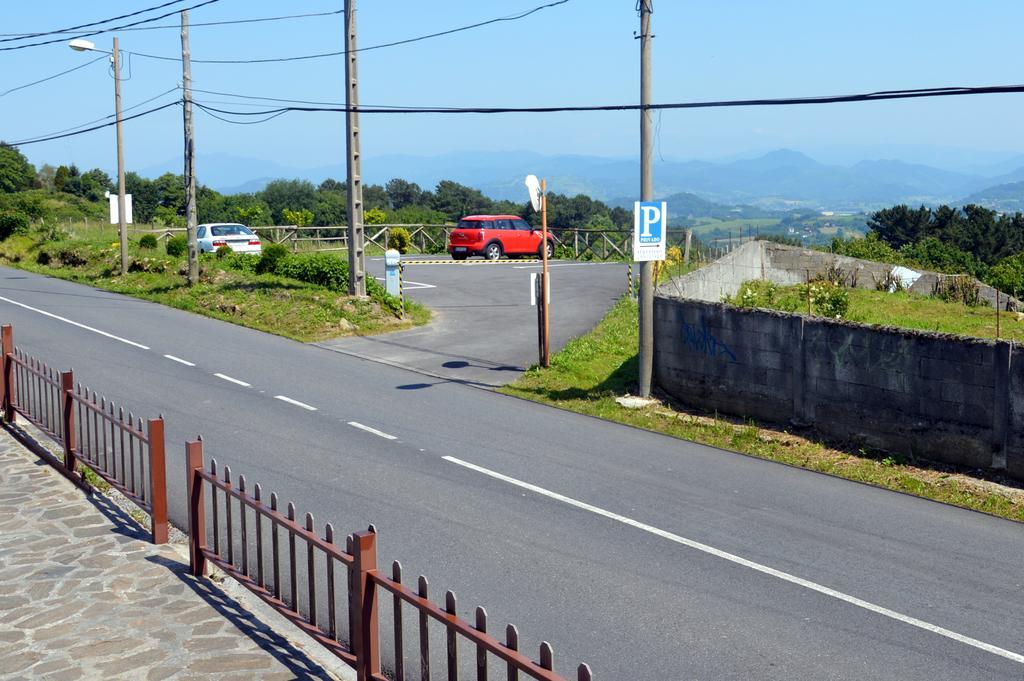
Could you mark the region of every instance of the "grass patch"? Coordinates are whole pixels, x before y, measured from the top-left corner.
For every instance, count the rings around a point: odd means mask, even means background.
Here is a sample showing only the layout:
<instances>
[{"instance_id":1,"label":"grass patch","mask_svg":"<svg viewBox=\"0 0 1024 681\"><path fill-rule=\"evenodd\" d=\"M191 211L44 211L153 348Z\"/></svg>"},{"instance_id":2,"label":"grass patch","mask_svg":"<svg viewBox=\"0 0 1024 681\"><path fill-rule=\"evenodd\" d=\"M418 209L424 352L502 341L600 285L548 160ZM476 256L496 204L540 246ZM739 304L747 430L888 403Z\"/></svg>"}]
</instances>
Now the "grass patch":
<instances>
[{"instance_id":1,"label":"grass patch","mask_svg":"<svg viewBox=\"0 0 1024 681\"><path fill-rule=\"evenodd\" d=\"M1019 521L1024 521L1024 489L1010 481L982 479L943 465L907 461L898 456L823 443L749 421L731 420L699 414L674 405L661 404L638 410L621 408L614 399L635 388L637 371L637 305L626 297L618 302L592 332L572 341L552 359L551 369L531 368L520 380L499 390L503 393L676 437L866 483Z\"/></svg>"},{"instance_id":2,"label":"grass patch","mask_svg":"<svg viewBox=\"0 0 1024 681\"><path fill-rule=\"evenodd\" d=\"M904 291L891 292L857 288L845 290L850 305L843 319L864 324L945 333L980 338L996 338L996 309L983 305L971 306ZM753 306L791 312L807 312L807 287L802 285L790 286L774 286L771 297L758 296ZM1024 314L1002 311L999 315L1000 339L1024 342ZM743 302L737 295L737 302Z\"/></svg>"},{"instance_id":3,"label":"grass patch","mask_svg":"<svg viewBox=\"0 0 1024 681\"><path fill-rule=\"evenodd\" d=\"M406 317L402 320L381 297L355 298L337 290L272 274L261 274L229 268L211 255L201 258L200 283L190 288L185 279L186 258L167 256L162 244L156 249L140 249L136 239L129 246L130 272L122 277L116 229L108 230L90 230L79 239L64 233L37 233L13 236L0 244L0 260L22 269L144 299L304 342L316 341L344 335L369 334L402 329L426 323L430 318L429 310L411 301L406 302Z\"/></svg>"}]
</instances>

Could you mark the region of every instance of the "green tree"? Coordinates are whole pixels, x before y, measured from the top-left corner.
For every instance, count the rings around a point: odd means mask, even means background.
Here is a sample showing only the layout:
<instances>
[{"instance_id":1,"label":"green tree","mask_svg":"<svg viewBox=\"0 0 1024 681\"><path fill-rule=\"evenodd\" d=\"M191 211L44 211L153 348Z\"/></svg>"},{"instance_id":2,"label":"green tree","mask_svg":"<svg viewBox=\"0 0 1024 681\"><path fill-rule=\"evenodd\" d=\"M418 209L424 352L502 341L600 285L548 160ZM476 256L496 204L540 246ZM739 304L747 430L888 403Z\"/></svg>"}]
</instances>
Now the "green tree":
<instances>
[{"instance_id":1,"label":"green tree","mask_svg":"<svg viewBox=\"0 0 1024 681\"><path fill-rule=\"evenodd\" d=\"M286 223L283 214L284 209L299 210L305 209L311 211L315 210L317 199L317 191L310 181L296 179L294 180L275 180L269 183L262 191L255 196L265 202L269 208L271 221L278 225Z\"/></svg>"},{"instance_id":2,"label":"green tree","mask_svg":"<svg viewBox=\"0 0 1024 681\"><path fill-rule=\"evenodd\" d=\"M15 147L0 141L0 193L11 193L31 189L35 183L36 173L35 168L30 164L25 156Z\"/></svg>"},{"instance_id":3,"label":"green tree","mask_svg":"<svg viewBox=\"0 0 1024 681\"><path fill-rule=\"evenodd\" d=\"M260 225L264 222L266 212L263 205L256 203L252 203L245 205L234 206L234 219L246 225Z\"/></svg>"},{"instance_id":4,"label":"green tree","mask_svg":"<svg viewBox=\"0 0 1024 681\"><path fill-rule=\"evenodd\" d=\"M282 210L282 216L287 224L303 227L308 226L313 223L314 215L311 211L304 209L294 210L286 208Z\"/></svg>"},{"instance_id":5,"label":"green tree","mask_svg":"<svg viewBox=\"0 0 1024 681\"><path fill-rule=\"evenodd\" d=\"M385 187L387 194L389 206L392 210L399 210L405 207L420 205L425 201L424 193L418 184L409 182L403 179L398 178L394 178L386 183Z\"/></svg>"},{"instance_id":6,"label":"green tree","mask_svg":"<svg viewBox=\"0 0 1024 681\"><path fill-rule=\"evenodd\" d=\"M347 191L328 191L320 190L317 195L314 213L314 226L341 226L347 224Z\"/></svg>"},{"instance_id":7,"label":"green tree","mask_svg":"<svg viewBox=\"0 0 1024 681\"><path fill-rule=\"evenodd\" d=\"M984 266L973 254L966 252L947 242L931 235L913 244L907 244L899 250L900 255L909 263L916 265L920 268L950 274L967 274L977 277L982 275L984 271Z\"/></svg>"},{"instance_id":8,"label":"green tree","mask_svg":"<svg viewBox=\"0 0 1024 681\"><path fill-rule=\"evenodd\" d=\"M69 176L69 167L62 165L57 168L54 177L54 189L59 192L63 192Z\"/></svg>"},{"instance_id":9,"label":"green tree","mask_svg":"<svg viewBox=\"0 0 1024 681\"><path fill-rule=\"evenodd\" d=\"M339 192L343 193L347 191L347 183L331 178L327 178L321 182L318 188L318 192Z\"/></svg>"},{"instance_id":10,"label":"green tree","mask_svg":"<svg viewBox=\"0 0 1024 681\"><path fill-rule=\"evenodd\" d=\"M867 234L865 238L847 240L838 238L834 238L831 244L831 250L834 254L891 264L903 264L903 257L886 242L879 237L878 233L872 231Z\"/></svg>"},{"instance_id":11,"label":"green tree","mask_svg":"<svg viewBox=\"0 0 1024 681\"><path fill-rule=\"evenodd\" d=\"M364 185L363 192L363 204L366 209L371 209L375 208L383 210L387 210L390 206L389 205L388 195L384 187L377 185Z\"/></svg>"},{"instance_id":12,"label":"green tree","mask_svg":"<svg viewBox=\"0 0 1024 681\"><path fill-rule=\"evenodd\" d=\"M371 225L379 225L386 224L388 218L387 213L379 208L372 208L365 211L363 216L364 224Z\"/></svg>"},{"instance_id":13,"label":"green tree","mask_svg":"<svg viewBox=\"0 0 1024 681\"><path fill-rule=\"evenodd\" d=\"M56 171L57 169L51 165L47 164L44 164L38 169L35 183L39 188L51 191L55 190L54 183Z\"/></svg>"},{"instance_id":14,"label":"green tree","mask_svg":"<svg viewBox=\"0 0 1024 681\"><path fill-rule=\"evenodd\" d=\"M927 235L931 231L932 221L932 212L924 206L914 210L905 205L899 205L873 213L868 219L868 227L877 234L879 238L894 248L899 248L906 244L915 242Z\"/></svg>"},{"instance_id":15,"label":"green tree","mask_svg":"<svg viewBox=\"0 0 1024 681\"><path fill-rule=\"evenodd\" d=\"M1024 298L1024 252L1001 259L987 273L986 280L990 285L1004 292L1017 298Z\"/></svg>"},{"instance_id":16,"label":"green tree","mask_svg":"<svg viewBox=\"0 0 1024 681\"><path fill-rule=\"evenodd\" d=\"M452 181L444 180L437 185L431 201L431 208L445 215L446 220L454 222L467 215L476 214L484 214L490 212L492 207L492 202L479 191Z\"/></svg>"}]
</instances>

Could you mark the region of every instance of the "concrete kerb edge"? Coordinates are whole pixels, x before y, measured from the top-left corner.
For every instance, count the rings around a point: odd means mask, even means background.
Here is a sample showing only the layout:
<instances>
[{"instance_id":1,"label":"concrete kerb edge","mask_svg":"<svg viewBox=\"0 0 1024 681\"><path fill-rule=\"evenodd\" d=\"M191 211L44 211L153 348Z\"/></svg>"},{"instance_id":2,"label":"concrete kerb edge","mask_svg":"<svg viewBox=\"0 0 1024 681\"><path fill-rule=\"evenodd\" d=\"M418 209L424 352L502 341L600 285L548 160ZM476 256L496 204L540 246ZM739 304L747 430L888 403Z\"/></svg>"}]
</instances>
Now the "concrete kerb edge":
<instances>
[{"instance_id":1,"label":"concrete kerb edge","mask_svg":"<svg viewBox=\"0 0 1024 681\"><path fill-rule=\"evenodd\" d=\"M275 633L304 654L313 662L331 676L344 681L354 681L357 675L352 668L296 630L294 625L225 573L208 563L207 578L212 588L216 588L232 599ZM137 525L142 533L149 533L149 515L114 488L101 492L85 483L84 487L55 470L54 463L59 464L58 454L46 435L22 418L16 427L34 439L34 444L25 443L5 422L4 429L33 456L40 456L35 450L37 446L55 458L46 468L53 473L52 478L71 490L86 494L102 495L119 508ZM167 546L186 567L189 563L188 540L187 534L168 520L169 536Z\"/></svg>"}]
</instances>

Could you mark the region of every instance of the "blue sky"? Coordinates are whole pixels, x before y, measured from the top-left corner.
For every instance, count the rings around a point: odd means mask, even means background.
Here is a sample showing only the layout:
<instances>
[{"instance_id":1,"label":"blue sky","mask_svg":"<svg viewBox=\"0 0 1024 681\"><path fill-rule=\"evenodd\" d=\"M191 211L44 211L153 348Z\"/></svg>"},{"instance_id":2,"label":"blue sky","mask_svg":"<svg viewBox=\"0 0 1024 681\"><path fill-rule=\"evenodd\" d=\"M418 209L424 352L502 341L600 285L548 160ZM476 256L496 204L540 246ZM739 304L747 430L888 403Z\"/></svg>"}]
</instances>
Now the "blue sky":
<instances>
[{"instance_id":1,"label":"blue sky","mask_svg":"<svg viewBox=\"0 0 1024 681\"><path fill-rule=\"evenodd\" d=\"M1004 0L971 3L949 0L861 0L854 2L731 0L724 2L654 1L654 97L657 102L840 93L931 86L1021 83L1019 29L1024 23L1024 2ZM408 45L360 54L361 98L364 104L425 105L575 105L637 102L639 86L636 0L572 0L524 19ZM894 157L925 161L994 160L1024 151L1020 125L1024 95L996 95L935 100L777 109L742 109L664 112L659 121L658 148L664 158L725 158L788 146L831 161ZM638 153L637 112L494 116L362 116L364 157L398 153L425 155L467 150L515 150L625 157ZM289 114L262 125L227 125L196 111L197 145L200 154L221 153L275 160L290 167L314 167L338 161L345 152L342 114ZM113 84L103 61L55 80L0 97L0 139L13 140L49 133L113 113ZM256 58L342 50L343 20L340 16L192 29L192 58ZM543 4L544 0L361 0L358 12L361 47L507 15ZM344 94L342 57L256 66L193 64L194 88L271 97L340 101ZM47 2L3 2L0 11L0 33L51 30L159 4L157 0L94 1L51 0ZM181 156L181 109L173 108L124 125L127 168L142 168ZM0 53L0 91L79 65L93 57L60 44ZM113 128L23 148L32 161L114 168ZM191 23L341 9L341 0L224 0L191 12ZM179 64L133 57L122 87L126 108L176 86L181 77ZM120 33L121 50L180 56L179 32L172 29ZM216 95L196 94L196 99L226 108L249 109ZM936 153L938 147L978 151L972 155ZM109 50L111 35L90 38ZM175 16L157 23L176 24Z\"/></svg>"}]
</instances>

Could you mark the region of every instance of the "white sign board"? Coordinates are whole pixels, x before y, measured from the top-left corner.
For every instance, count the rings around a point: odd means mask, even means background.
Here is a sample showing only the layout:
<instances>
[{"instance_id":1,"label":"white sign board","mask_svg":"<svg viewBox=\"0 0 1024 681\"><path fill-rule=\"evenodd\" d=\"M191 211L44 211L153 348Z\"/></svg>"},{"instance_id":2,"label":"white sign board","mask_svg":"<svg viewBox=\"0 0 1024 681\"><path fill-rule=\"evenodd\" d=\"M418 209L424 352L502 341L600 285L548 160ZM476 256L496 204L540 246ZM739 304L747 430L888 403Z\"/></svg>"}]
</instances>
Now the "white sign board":
<instances>
[{"instance_id":1,"label":"white sign board","mask_svg":"<svg viewBox=\"0 0 1024 681\"><path fill-rule=\"evenodd\" d=\"M110 210L110 224L119 224L118 205L118 194L109 194L108 198ZM126 224L132 224L133 220L132 201L132 194L125 194L125 204Z\"/></svg>"},{"instance_id":2,"label":"white sign board","mask_svg":"<svg viewBox=\"0 0 1024 681\"><path fill-rule=\"evenodd\" d=\"M637 201L634 206L633 260L639 262L664 260L666 256L667 226L667 202L641 202Z\"/></svg>"}]
</instances>

